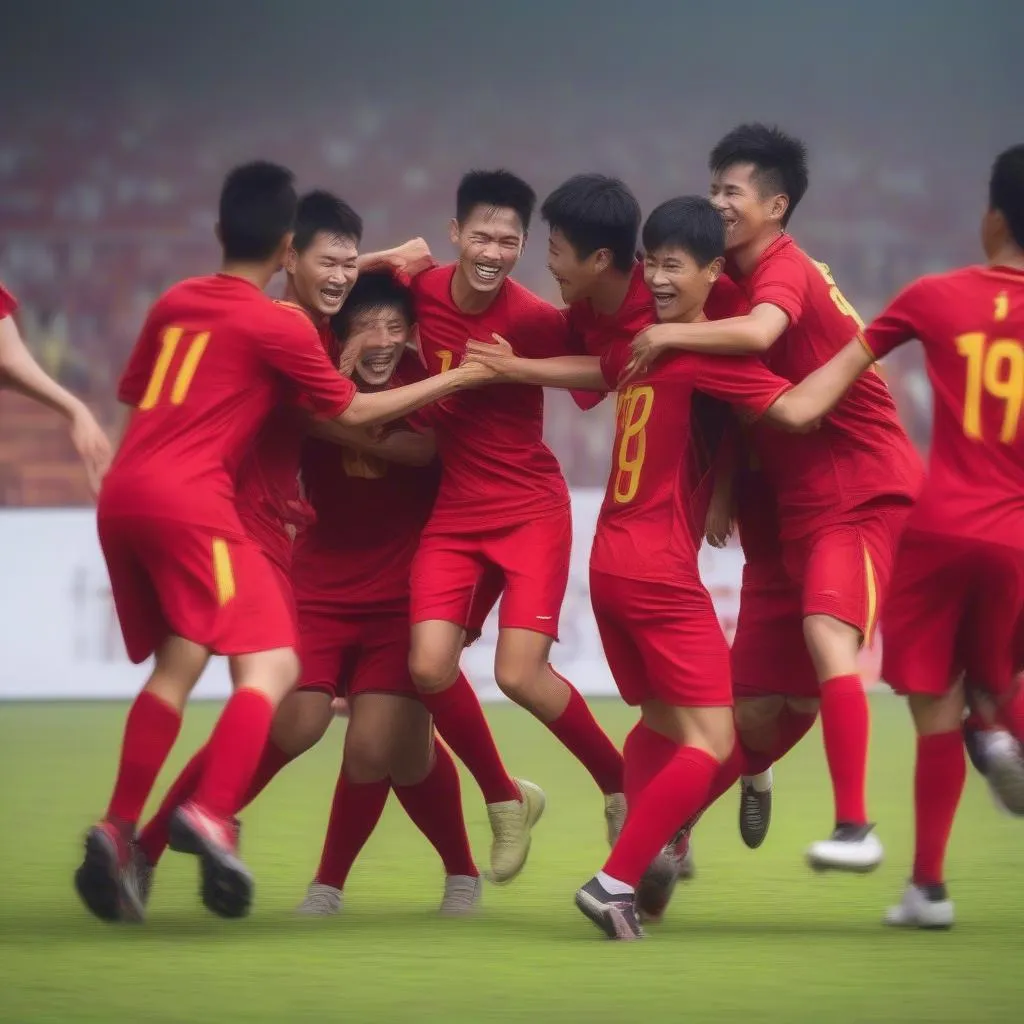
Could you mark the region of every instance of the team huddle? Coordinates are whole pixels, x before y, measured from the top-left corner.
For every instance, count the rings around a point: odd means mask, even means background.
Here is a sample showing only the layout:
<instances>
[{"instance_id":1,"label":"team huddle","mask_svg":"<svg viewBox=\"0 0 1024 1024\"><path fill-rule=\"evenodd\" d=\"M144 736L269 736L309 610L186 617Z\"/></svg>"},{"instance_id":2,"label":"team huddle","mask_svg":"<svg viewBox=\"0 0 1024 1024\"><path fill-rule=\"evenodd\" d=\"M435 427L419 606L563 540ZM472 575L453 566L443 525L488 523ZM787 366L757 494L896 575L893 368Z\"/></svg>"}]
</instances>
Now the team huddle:
<instances>
[{"instance_id":1,"label":"team huddle","mask_svg":"<svg viewBox=\"0 0 1024 1024\"><path fill-rule=\"evenodd\" d=\"M611 854L575 895L577 908L612 939L634 939L666 913L676 882L692 873L690 837L704 810L738 783L741 839L755 849L770 829L774 766L820 718L836 819L806 853L814 869L871 872L884 857L865 799L870 717L857 655L883 621L883 678L908 699L918 738L915 778L915 857L909 884L886 923L935 929L954 923L942 867L966 772L965 746L1005 807L1024 814L1024 691L1016 675L1024 655L1024 145L995 161L982 231L987 263L914 281L867 327L829 274L794 243L786 228L809 183L804 145L779 130L756 124L736 127L711 151L711 196L668 199L646 217L624 182L592 173L571 177L541 203L550 267L566 306L557 309L512 280L537 204L531 186L507 171L471 171L460 181L450 233L456 261L438 266L422 241L361 255L362 220L343 200L321 190L297 198L290 171L261 162L228 174L219 203L222 272L176 284L152 307L118 387L131 418L99 492L97 524L127 651L135 664L154 657L152 673L128 715L117 778L105 817L88 832L75 887L88 909L103 920L142 921L158 861L167 848L199 855L203 904L226 918L249 912L254 882L239 854L239 814L285 766L322 738L342 697L351 716L320 863L298 912L315 916L340 912L347 876L392 792L438 853L445 871L442 914L473 913L483 890L463 818L457 758L480 788L493 834L485 876L505 884L522 872L546 801L541 787L508 771L459 658L497 602L500 622L493 674L502 692L541 721L594 778ZM590 558L590 595L607 662L623 700L640 714L620 753L576 689L549 663L568 579L572 528L568 487L543 437L543 387L569 389L582 411L617 395L611 467ZM206 744L188 763L149 822L141 813L178 735L185 703L212 654L229 657L233 690ZM875 361L911 338L921 340L935 397L934 434L927 474L903 430ZM724 544L735 527L745 556L737 631L730 650L697 567L701 542ZM283 301L264 294L280 267L287 280Z\"/></svg>"}]
</instances>

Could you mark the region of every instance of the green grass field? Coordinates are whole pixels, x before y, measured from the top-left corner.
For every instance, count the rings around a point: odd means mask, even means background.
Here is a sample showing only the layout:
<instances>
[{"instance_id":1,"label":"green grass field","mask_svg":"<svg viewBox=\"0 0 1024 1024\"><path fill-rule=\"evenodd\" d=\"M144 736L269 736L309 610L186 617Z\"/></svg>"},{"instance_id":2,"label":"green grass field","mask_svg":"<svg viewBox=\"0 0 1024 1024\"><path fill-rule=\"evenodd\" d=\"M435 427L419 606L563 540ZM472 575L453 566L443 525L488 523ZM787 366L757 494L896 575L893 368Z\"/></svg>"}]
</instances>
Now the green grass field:
<instances>
[{"instance_id":1,"label":"green grass field","mask_svg":"<svg viewBox=\"0 0 1024 1024\"><path fill-rule=\"evenodd\" d=\"M346 912L339 918L303 922L291 915L316 864L340 751L340 723L316 750L286 771L246 815L245 854L258 879L253 916L231 923L212 918L197 902L194 861L169 854L157 875L149 922L142 928L105 926L86 915L70 886L83 830L103 807L112 778L125 708L115 704L0 705L0 1020L7 1022L220 1021L633 1021L654 1014L670 1020L768 1022L997 1021L1024 1007L1020 960L1023 902L1019 869L1024 823L997 815L981 783L972 776L952 845L949 876L959 921L952 933L893 933L878 924L883 909L898 895L909 866L912 736L901 702L883 695L875 699L871 795L888 859L869 877L815 876L802 863L803 846L828 830L831 808L819 734L815 733L778 768L774 824L762 850L746 851L735 832L735 800L729 795L702 821L694 844L699 876L678 892L667 922L639 944L605 942L572 905L573 892L603 861L601 800L587 777L537 723L516 708L496 708L490 717L509 766L545 787L549 801L526 872L508 888L485 890L483 912L476 920L439 920L434 913L441 891L436 857L393 802L348 883ZM170 768L175 770L208 733L216 708L200 704L191 711ZM467 781L463 790L476 851L483 862L488 832L477 790ZM620 741L633 721L626 708L609 701L596 704L603 722Z\"/></svg>"}]
</instances>

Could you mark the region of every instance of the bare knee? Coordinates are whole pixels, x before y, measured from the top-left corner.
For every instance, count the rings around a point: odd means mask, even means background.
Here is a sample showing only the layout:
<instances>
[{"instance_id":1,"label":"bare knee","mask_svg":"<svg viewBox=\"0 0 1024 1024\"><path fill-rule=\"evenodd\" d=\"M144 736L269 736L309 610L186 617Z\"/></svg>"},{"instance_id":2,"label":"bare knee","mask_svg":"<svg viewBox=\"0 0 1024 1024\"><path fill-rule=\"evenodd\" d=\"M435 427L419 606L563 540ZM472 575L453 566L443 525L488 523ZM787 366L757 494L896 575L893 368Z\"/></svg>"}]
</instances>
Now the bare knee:
<instances>
[{"instance_id":1,"label":"bare knee","mask_svg":"<svg viewBox=\"0 0 1024 1024\"><path fill-rule=\"evenodd\" d=\"M787 698L786 703L788 708L796 714L807 716L817 716L820 708L820 700L816 698Z\"/></svg>"},{"instance_id":2,"label":"bare knee","mask_svg":"<svg viewBox=\"0 0 1024 1024\"><path fill-rule=\"evenodd\" d=\"M495 659L495 680L500 690L512 701L530 710L546 721L554 720L564 709L570 694L568 684L551 669L548 661L552 640L545 635L522 629L505 629L500 632Z\"/></svg>"},{"instance_id":3,"label":"bare knee","mask_svg":"<svg viewBox=\"0 0 1024 1024\"><path fill-rule=\"evenodd\" d=\"M803 621L804 636L819 682L824 682L837 676L854 674L858 671L857 660L862 638L860 631L854 626L830 615L814 614L805 617Z\"/></svg>"},{"instance_id":4,"label":"bare knee","mask_svg":"<svg viewBox=\"0 0 1024 1024\"><path fill-rule=\"evenodd\" d=\"M235 687L253 689L262 693L277 706L297 684L300 672L300 665L296 652L291 648L279 648L272 650L234 656L230 659L232 680Z\"/></svg>"},{"instance_id":5,"label":"bare knee","mask_svg":"<svg viewBox=\"0 0 1024 1024\"><path fill-rule=\"evenodd\" d=\"M734 718L737 731L742 735L759 733L769 728L773 727L785 703L785 698L778 696L769 696L737 701L734 710Z\"/></svg>"},{"instance_id":6,"label":"bare knee","mask_svg":"<svg viewBox=\"0 0 1024 1024\"><path fill-rule=\"evenodd\" d=\"M297 691L288 695L277 709L270 733L271 742L280 750L294 759L309 750L323 737L333 718L331 694L314 691Z\"/></svg>"},{"instance_id":7,"label":"bare knee","mask_svg":"<svg viewBox=\"0 0 1024 1024\"><path fill-rule=\"evenodd\" d=\"M418 691L429 693L445 690L455 682L459 671L459 658L465 639L464 630L452 623L428 622L413 625L409 661L409 672Z\"/></svg>"},{"instance_id":8,"label":"bare knee","mask_svg":"<svg viewBox=\"0 0 1024 1024\"><path fill-rule=\"evenodd\" d=\"M354 715L346 733L343 758L343 770L345 777L356 783L366 783L375 782L388 778L390 746L370 729L361 729Z\"/></svg>"},{"instance_id":9,"label":"bare knee","mask_svg":"<svg viewBox=\"0 0 1024 1024\"><path fill-rule=\"evenodd\" d=\"M965 704L963 687L958 683L942 696L935 696L915 694L909 697L909 705L917 733L921 735L929 735L960 730Z\"/></svg>"},{"instance_id":10,"label":"bare knee","mask_svg":"<svg viewBox=\"0 0 1024 1024\"><path fill-rule=\"evenodd\" d=\"M180 711L184 709L188 697L200 678L209 660L210 655L208 650L181 637L172 636L167 638L155 653L154 668L144 688L148 692Z\"/></svg>"}]
</instances>

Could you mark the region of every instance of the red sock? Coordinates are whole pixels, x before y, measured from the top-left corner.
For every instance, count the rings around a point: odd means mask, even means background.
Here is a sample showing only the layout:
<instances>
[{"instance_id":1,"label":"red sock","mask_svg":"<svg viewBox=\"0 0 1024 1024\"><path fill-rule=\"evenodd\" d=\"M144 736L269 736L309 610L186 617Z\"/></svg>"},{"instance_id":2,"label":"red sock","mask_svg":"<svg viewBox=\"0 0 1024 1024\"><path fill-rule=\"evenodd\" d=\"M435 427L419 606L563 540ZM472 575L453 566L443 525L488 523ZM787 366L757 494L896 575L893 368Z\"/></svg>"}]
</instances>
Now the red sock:
<instances>
[{"instance_id":1,"label":"red sock","mask_svg":"<svg viewBox=\"0 0 1024 1024\"><path fill-rule=\"evenodd\" d=\"M127 716L117 777L106 817L132 829L140 817L147 799L179 733L181 722L180 713L160 698L143 689L136 699Z\"/></svg>"},{"instance_id":2,"label":"red sock","mask_svg":"<svg viewBox=\"0 0 1024 1024\"><path fill-rule=\"evenodd\" d=\"M961 730L918 737L915 773L915 852L912 881L919 886L942 884L944 858L956 812L966 779L966 764Z\"/></svg>"},{"instance_id":3,"label":"red sock","mask_svg":"<svg viewBox=\"0 0 1024 1024\"><path fill-rule=\"evenodd\" d=\"M463 815L458 771L450 753L442 742L435 743L435 763L427 777L417 785L409 786L393 785L394 792L411 820L436 849L444 865L446 875L479 875L473 859Z\"/></svg>"},{"instance_id":4,"label":"red sock","mask_svg":"<svg viewBox=\"0 0 1024 1024\"><path fill-rule=\"evenodd\" d=\"M476 694L465 675L460 672L455 682L445 690L432 693L420 692L420 699L433 717L437 730L476 780L487 803L492 803L522 799L518 787L503 765L488 724Z\"/></svg>"},{"instance_id":5,"label":"red sock","mask_svg":"<svg viewBox=\"0 0 1024 1024\"><path fill-rule=\"evenodd\" d=\"M192 797L202 775L206 760L207 748L204 747L197 751L174 781L157 811L141 831L138 837L138 843L149 864L156 865L169 844L169 826L171 817L179 806Z\"/></svg>"},{"instance_id":6,"label":"red sock","mask_svg":"<svg viewBox=\"0 0 1024 1024\"><path fill-rule=\"evenodd\" d=\"M711 784L705 804L705 808L710 806L727 791L732 788L742 774L757 774L748 770L748 755L741 743L737 740L729 756L720 766Z\"/></svg>"},{"instance_id":7,"label":"red sock","mask_svg":"<svg viewBox=\"0 0 1024 1024\"><path fill-rule=\"evenodd\" d=\"M343 770L336 786L320 864L316 874L316 882L343 890L350 869L379 820L385 806L390 788L389 779L384 779L368 783L355 783L345 778Z\"/></svg>"},{"instance_id":8,"label":"red sock","mask_svg":"<svg viewBox=\"0 0 1024 1024\"><path fill-rule=\"evenodd\" d=\"M623 757L599 725L582 696L569 682L549 665L551 672L565 683L570 689L569 702L560 716L550 723L546 723L548 728L588 771L604 795L623 792Z\"/></svg>"},{"instance_id":9,"label":"red sock","mask_svg":"<svg viewBox=\"0 0 1024 1024\"><path fill-rule=\"evenodd\" d=\"M642 792L675 755L680 748L669 739L649 728L641 721L627 735L623 748L624 762L624 791L628 812L639 799Z\"/></svg>"},{"instance_id":10,"label":"red sock","mask_svg":"<svg viewBox=\"0 0 1024 1024\"><path fill-rule=\"evenodd\" d=\"M275 711L273 702L261 691L244 687L235 691L226 704L209 740L206 766L193 800L209 815L219 818L229 818L237 814L252 783L268 740L270 728Z\"/></svg>"},{"instance_id":11,"label":"red sock","mask_svg":"<svg viewBox=\"0 0 1024 1024\"><path fill-rule=\"evenodd\" d=\"M681 822L687 822L703 807L720 764L710 754L693 747L681 747L663 770L649 783L631 809L622 832L603 868L606 874L635 888L652 860L678 830Z\"/></svg>"},{"instance_id":12,"label":"red sock","mask_svg":"<svg viewBox=\"0 0 1024 1024\"><path fill-rule=\"evenodd\" d=\"M255 774L243 799L240 809L247 807L263 790L280 771L293 760L292 756L284 752L268 739L256 769Z\"/></svg>"},{"instance_id":13,"label":"red sock","mask_svg":"<svg viewBox=\"0 0 1024 1024\"><path fill-rule=\"evenodd\" d=\"M806 734L813 726L817 717L816 713L801 713L787 706L781 710L777 720L777 738L772 750L768 753L752 751L745 747L747 765L742 774L749 775L757 775L766 770L785 756Z\"/></svg>"},{"instance_id":14,"label":"red sock","mask_svg":"<svg viewBox=\"0 0 1024 1024\"><path fill-rule=\"evenodd\" d=\"M870 726L869 708L866 694L858 674L833 677L822 685L820 708L825 751L834 793L836 822L860 825L867 823L866 800L866 779Z\"/></svg>"}]
</instances>

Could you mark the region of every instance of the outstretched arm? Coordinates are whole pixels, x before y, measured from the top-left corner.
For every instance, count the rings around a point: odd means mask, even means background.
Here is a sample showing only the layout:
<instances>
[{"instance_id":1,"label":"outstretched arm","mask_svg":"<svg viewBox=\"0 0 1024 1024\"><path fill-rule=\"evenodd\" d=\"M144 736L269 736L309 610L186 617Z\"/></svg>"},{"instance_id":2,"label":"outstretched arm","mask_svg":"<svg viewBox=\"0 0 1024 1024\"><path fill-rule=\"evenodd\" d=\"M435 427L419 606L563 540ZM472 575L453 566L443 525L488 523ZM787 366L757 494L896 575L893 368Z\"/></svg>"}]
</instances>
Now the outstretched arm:
<instances>
[{"instance_id":1,"label":"outstretched arm","mask_svg":"<svg viewBox=\"0 0 1024 1024\"><path fill-rule=\"evenodd\" d=\"M85 466L91 490L96 494L103 476L109 466L112 456L110 443L100 426L84 403L49 377L32 356L24 342L12 317L8 316L0 320L0 387L8 387L59 413L69 421L71 439Z\"/></svg>"},{"instance_id":2,"label":"outstretched arm","mask_svg":"<svg viewBox=\"0 0 1024 1024\"><path fill-rule=\"evenodd\" d=\"M469 341L466 350L466 363L478 363L486 367L496 375L496 382L526 384L554 388L587 390L607 392L608 386L601 370L600 357L575 355L540 358L528 358L517 356L507 341L496 333L492 343Z\"/></svg>"},{"instance_id":3,"label":"outstretched arm","mask_svg":"<svg viewBox=\"0 0 1024 1024\"><path fill-rule=\"evenodd\" d=\"M436 441L433 431L396 430L380 438L365 428L346 426L334 420L324 421L311 420L309 427L310 434L364 454L373 455L385 461L410 466L427 466L436 458Z\"/></svg>"}]
</instances>

